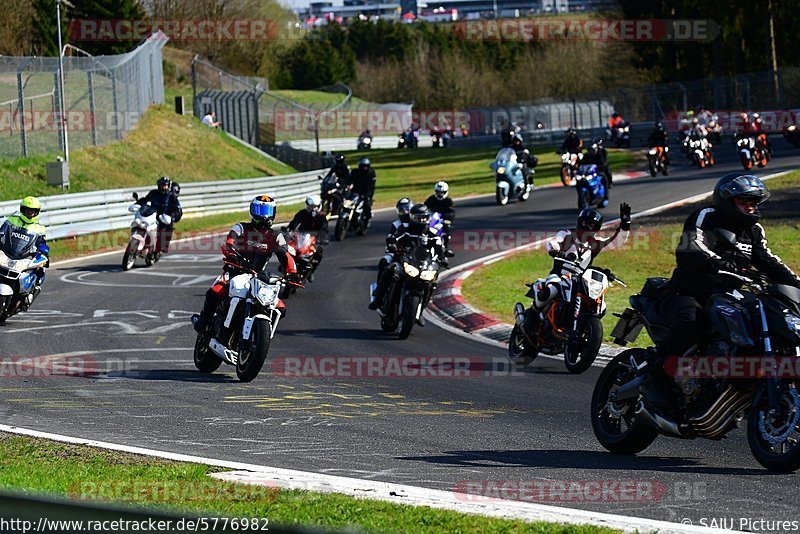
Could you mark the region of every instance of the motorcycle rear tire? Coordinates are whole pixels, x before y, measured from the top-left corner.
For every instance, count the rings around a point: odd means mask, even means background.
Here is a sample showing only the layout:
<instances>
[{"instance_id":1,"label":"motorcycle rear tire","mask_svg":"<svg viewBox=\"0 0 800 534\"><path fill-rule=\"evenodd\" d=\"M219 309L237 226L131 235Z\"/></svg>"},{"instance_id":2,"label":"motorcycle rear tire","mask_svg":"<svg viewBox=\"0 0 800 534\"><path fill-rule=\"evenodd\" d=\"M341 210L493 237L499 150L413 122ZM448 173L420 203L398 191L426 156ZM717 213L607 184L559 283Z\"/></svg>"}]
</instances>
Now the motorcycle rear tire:
<instances>
[{"instance_id":1,"label":"motorcycle rear tire","mask_svg":"<svg viewBox=\"0 0 800 534\"><path fill-rule=\"evenodd\" d=\"M197 334L197 337L194 349L194 363L197 369L204 373L211 373L217 370L222 363L222 359L212 352L208 345L210 340L208 335L205 333Z\"/></svg>"},{"instance_id":2,"label":"motorcycle rear tire","mask_svg":"<svg viewBox=\"0 0 800 534\"><path fill-rule=\"evenodd\" d=\"M400 339L407 339L409 336L416 321L416 311L420 303L420 298L415 295L408 295L404 306L402 320L398 334Z\"/></svg>"},{"instance_id":3,"label":"motorcycle rear tire","mask_svg":"<svg viewBox=\"0 0 800 534\"><path fill-rule=\"evenodd\" d=\"M538 347L531 347L529 342L521 332L519 324L515 324L512 329L509 340L508 349L509 358L513 361L524 359L519 365L527 365L535 360L539 353Z\"/></svg>"},{"instance_id":4,"label":"motorcycle rear tire","mask_svg":"<svg viewBox=\"0 0 800 534\"><path fill-rule=\"evenodd\" d=\"M248 357L243 359L242 354L245 349L240 346L239 357L237 360L236 370L237 376L241 382L249 382L256 378L260 371L266 359L270 344L271 322L263 319L254 321L251 333L251 340L250 345L252 350Z\"/></svg>"},{"instance_id":5,"label":"motorcycle rear tire","mask_svg":"<svg viewBox=\"0 0 800 534\"><path fill-rule=\"evenodd\" d=\"M658 431L635 421L635 415L630 416L630 426L622 432L621 426L619 431L612 428L603 417L606 413L610 389L616 385L616 379L620 372L626 374L631 378L630 373L624 366L628 364L632 353L644 351L644 349L627 349L619 354L606 365L596 383L592 396L590 408L590 414L593 431L600 444L607 450L615 454L634 455L648 448L658 436Z\"/></svg>"}]
</instances>

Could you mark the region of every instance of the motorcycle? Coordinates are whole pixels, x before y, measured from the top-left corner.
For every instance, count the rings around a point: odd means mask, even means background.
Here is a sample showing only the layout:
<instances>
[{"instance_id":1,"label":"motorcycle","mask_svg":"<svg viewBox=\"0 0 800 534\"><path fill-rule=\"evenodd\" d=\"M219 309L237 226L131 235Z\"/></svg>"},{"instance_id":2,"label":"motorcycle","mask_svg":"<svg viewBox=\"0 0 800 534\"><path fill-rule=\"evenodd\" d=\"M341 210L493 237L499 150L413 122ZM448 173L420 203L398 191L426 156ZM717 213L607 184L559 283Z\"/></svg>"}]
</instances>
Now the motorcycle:
<instances>
[{"instance_id":1,"label":"motorcycle","mask_svg":"<svg viewBox=\"0 0 800 534\"><path fill-rule=\"evenodd\" d=\"M573 153L566 152L561 155L561 181L564 186L568 186L572 185L579 165L583 157L583 152Z\"/></svg>"},{"instance_id":2,"label":"motorcycle","mask_svg":"<svg viewBox=\"0 0 800 534\"><path fill-rule=\"evenodd\" d=\"M608 203L608 192L596 165L592 164L588 165L580 165L575 176L575 186L578 198L577 202L579 211L588 206L606 207Z\"/></svg>"},{"instance_id":3,"label":"motorcycle","mask_svg":"<svg viewBox=\"0 0 800 534\"><path fill-rule=\"evenodd\" d=\"M749 171L755 164L759 167L764 167L767 162L767 157L765 152L752 136L744 136L737 139L736 144L740 156L740 160L744 169Z\"/></svg>"},{"instance_id":4,"label":"motorcycle","mask_svg":"<svg viewBox=\"0 0 800 534\"><path fill-rule=\"evenodd\" d=\"M700 138L692 139L688 140L688 148L691 155L692 162L701 168L708 166L713 166L715 162L713 154L711 150L711 145L705 136Z\"/></svg>"},{"instance_id":5,"label":"motorcycle","mask_svg":"<svg viewBox=\"0 0 800 534\"><path fill-rule=\"evenodd\" d=\"M311 276L321 262L321 258L317 253L317 237L314 233L295 231L286 237L288 252L294 258L298 274L300 275L301 283L311 280ZM297 288L292 288L291 292L294 293ZM286 226L281 229L286 231Z\"/></svg>"},{"instance_id":6,"label":"motorcycle","mask_svg":"<svg viewBox=\"0 0 800 534\"><path fill-rule=\"evenodd\" d=\"M362 134L358 139L357 150L369 150L371 147L373 139L371 135Z\"/></svg>"},{"instance_id":7,"label":"motorcycle","mask_svg":"<svg viewBox=\"0 0 800 534\"><path fill-rule=\"evenodd\" d=\"M708 136L712 139L714 143L720 143L723 132L723 128L719 123L719 119L717 115L713 115L710 119L706 127L708 132Z\"/></svg>"},{"instance_id":8,"label":"motorcycle","mask_svg":"<svg viewBox=\"0 0 800 534\"><path fill-rule=\"evenodd\" d=\"M205 373L212 373L224 362L235 367L237 376L241 382L249 382L256 378L262 368L285 307L281 299L287 285L294 287L303 286L262 271L258 271L240 255L235 258L238 263L226 258L225 263L247 272L231 278L227 296L215 311L204 331L198 334L194 349L194 362L197 369Z\"/></svg>"},{"instance_id":9,"label":"motorcycle","mask_svg":"<svg viewBox=\"0 0 800 534\"><path fill-rule=\"evenodd\" d=\"M771 363L782 357L794 362L800 354L800 289L771 283L762 274L748 271L744 274L724 273L744 286L712 295L706 310L712 326L706 342L694 346L681 358L699 362L703 355L709 355L726 365L710 364L711 373L675 373L680 391L674 392L674 413L662 412L649 406L640 386L645 378L643 371L652 349L628 349L617 355L605 368L597 381L592 398L591 414L594 433L603 447L616 454L635 454L644 450L660 435L689 439L701 438L719 440L739 426L743 418L747 418L747 437L752 454L761 465L772 471L789 472L800 468L800 442L797 438L800 418L800 396L797 392L797 379L777 375ZM649 278L640 293L630 297L631 308L625 309L612 333L615 342L624 345L634 340L643 327L658 345L669 333L665 318L659 314L657 303L658 290L668 281L663 278ZM733 357L746 357L765 366L745 376L730 378L720 374L719 369L729 364L733 370Z\"/></svg>"},{"instance_id":10,"label":"motorcycle","mask_svg":"<svg viewBox=\"0 0 800 534\"><path fill-rule=\"evenodd\" d=\"M651 176L656 177L660 171L666 177L669 173L667 159L669 147L656 146L651 148L648 152L648 165Z\"/></svg>"},{"instance_id":11,"label":"motorcycle","mask_svg":"<svg viewBox=\"0 0 800 534\"><path fill-rule=\"evenodd\" d=\"M398 135L398 143L397 148L399 149L406 148L406 133L402 133Z\"/></svg>"},{"instance_id":12,"label":"motorcycle","mask_svg":"<svg viewBox=\"0 0 800 534\"><path fill-rule=\"evenodd\" d=\"M435 130L430 132L432 140L432 146L433 148L437 148L442 147L442 132Z\"/></svg>"},{"instance_id":13,"label":"motorcycle","mask_svg":"<svg viewBox=\"0 0 800 534\"><path fill-rule=\"evenodd\" d=\"M320 189L320 197L322 202L321 207L322 211L329 217L334 213L338 213L342 200L342 190L338 178L335 174L331 174L331 176L326 179L319 175L317 180L321 180Z\"/></svg>"},{"instance_id":14,"label":"motorcycle","mask_svg":"<svg viewBox=\"0 0 800 534\"><path fill-rule=\"evenodd\" d=\"M134 203L127 210L135 215L131 225L131 237L124 253L122 261L122 270L127 271L133 267L138 258L143 258L147 267L151 266L157 261L156 250L158 225L159 221L164 225L169 226L172 221L172 217L166 214L157 214L156 208L149 204L141 205ZM133 198L138 201L138 194L134 193Z\"/></svg>"},{"instance_id":15,"label":"motorcycle","mask_svg":"<svg viewBox=\"0 0 800 534\"><path fill-rule=\"evenodd\" d=\"M554 258L561 263L561 271L571 274L566 279L562 277L559 287L559 296L550 301L543 310L536 310L533 301L527 309L519 302L514 305L515 322L509 339L508 354L513 362L525 365L530 363L541 353L551 355L564 354L565 366L570 373L581 373L590 367L597 357L603 338L602 318L606 313L605 294L614 281L625 287L625 283L608 270L590 266L584 269L577 263L565 258ZM544 278L528 285L527 297L534 299L537 291L543 287Z\"/></svg>"},{"instance_id":16,"label":"motorcycle","mask_svg":"<svg viewBox=\"0 0 800 534\"><path fill-rule=\"evenodd\" d=\"M522 165L517 162L517 157L515 151L511 148L507 147L501 149L497 154L495 161L490 164L490 168L494 171L496 183L496 203L499 205L506 205L511 195L521 201L526 201L530 196L532 186L526 182L523 173Z\"/></svg>"},{"instance_id":17,"label":"motorcycle","mask_svg":"<svg viewBox=\"0 0 800 534\"><path fill-rule=\"evenodd\" d=\"M350 230L361 236L367 234L368 222L364 216L364 200L361 195L355 192L350 185L345 190L339 211L334 233L337 240L341 241L345 240Z\"/></svg>"},{"instance_id":18,"label":"motorcycle","mask_svg":"<svg viewBox=\"0 0 800 534\"><path fill-rule=\"evenodd\" d=\"M418 236L416 244L407 250L400 261L392 264L386 268L392 269L392 281L384 297L383 304L379 310L382 330L386 332L397 332L400 339L408 338L414 324L419 321L434 291L442 261L435 252L434 241L438 237ZM377 283L370 285L370 294L372 299Z\"/></svg>"},{"instance_id":19,"label":"motorcycle","mask_svg":"<svg viewBox=\"0 0 800 534\"><path fill-rule=\"evenodd\" d=\"M800 129L795 125L790 125L784 130L783 134L785 139L796 148L800 148Z\"/></svg>"},{"instance_id":20,"label":"motorcycle","mask_svg":"<svg viewBox=\"0 0 800 534\"><path fill-rule=\"evenodd\" d=\"M31 234L24 229L12 225L7 222L0 227L0 324L4 323L6 319L18 313L27 311L39 294L45 277L45 269L48 264L49 247L45 244L34 246L36 235Z\"/></svg>"},{"instance_id":21,"label":"motorcycle","mask_svg":"<svg viewBox=\"0 0 800 534\"><path fill-rule=\"evenodd\" d=\"M607 134L611 140L615 143L615 147L619 148L623 146L627 148L631 148L630 131L630 125L628 121L624 121L621 126L611 128L607 130Z\"/></svg>"}]
</instances>

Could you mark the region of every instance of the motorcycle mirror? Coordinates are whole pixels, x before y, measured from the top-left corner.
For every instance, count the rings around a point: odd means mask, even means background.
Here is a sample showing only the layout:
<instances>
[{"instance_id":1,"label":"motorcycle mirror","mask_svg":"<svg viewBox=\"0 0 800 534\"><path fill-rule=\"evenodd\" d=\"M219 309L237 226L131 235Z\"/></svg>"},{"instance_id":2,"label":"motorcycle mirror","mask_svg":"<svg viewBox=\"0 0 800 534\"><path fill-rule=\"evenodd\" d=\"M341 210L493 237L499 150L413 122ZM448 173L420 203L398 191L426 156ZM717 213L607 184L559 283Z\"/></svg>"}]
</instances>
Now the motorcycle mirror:
<instances>
[{"instance_id":1,"label":"motorcycle mirror","mask_svg":"<svg viewBox=\"0 0 800 534\"><path fill-rule=\"evenodd\" d=\"M134 192L132 195L132 197L136 200L140 199L139 198L138 193Z\"/></svg>"},{"instance_id":2,"label":"motorcycle mirror","mask_svg":"<svg viewBox=\"0 0 800 534\"><path fill-rule=\"evenodd\" d=\"M322 180L324 178L320 175L318 175L317 178L318 180Z\"/></svg>"},{"instance_id":3,"label":"motorcycle mirror","mask_svg":"<svg viewBox=\"0 0 800 534\"><path fill-rule=\"evenodd\" d=\"M735 248L738 241L734 233L724 229L718 228L714 230L714 233L719 240L724 244L731 248Z\"/></svg>"}]
</instances>

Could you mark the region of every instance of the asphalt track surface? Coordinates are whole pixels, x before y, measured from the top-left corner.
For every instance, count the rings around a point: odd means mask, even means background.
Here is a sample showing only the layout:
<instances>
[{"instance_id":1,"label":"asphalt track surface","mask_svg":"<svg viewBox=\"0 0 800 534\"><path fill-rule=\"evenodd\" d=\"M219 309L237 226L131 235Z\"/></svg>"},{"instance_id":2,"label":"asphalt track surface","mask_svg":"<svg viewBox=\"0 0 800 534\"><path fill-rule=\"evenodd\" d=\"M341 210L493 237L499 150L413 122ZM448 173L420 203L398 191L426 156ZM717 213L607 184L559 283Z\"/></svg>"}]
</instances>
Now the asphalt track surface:
<instances>
[{"instance_id":1,"label":"asphalt track surface","mask_svg":"<svg viewBox=\"0 0 800 534\"><path fill-rule=\"evenodd\" d=\"M574 502L558 503L541 496L547 503L671 521L729 518L800 519L797 475L770 475L751 457L743 429L720 442L660 438L639 457L618 457L603 451L591 433L588 406L598 367L578 376L568 375L561 362L543 358L524 372L509 373L504 350L445 332L429 323L403 342L380 331L377 313L367 310L369 288L391 214L376 216L370 235L331 244L315 281L288 301L288 316L282 321L270 350L270 360L288 357L473 357L467 377L291 377L267 369L252 383L241 385L228 365L211 376L196 372L191 359L195 336L187 318L201 307L204 292L221 268L219 251L207 242L191 251L181 247L152 268L121 272L120 254L85 260L49 270L44 292L30 313L12 318L0 331L0 352L6 365L0 390L0 421L6 424L67 435L222 459L450 490L464 490L466 481L606 481L610 484L652 480L657 496L617 500L613 491L600 499L577 496ZM529 201L498 208L490 196L458 202L458 230L474 232L548 232L572 223L576 213L574 190L557 188L537 190ZM637 212L709 190L721 173L740 169L730 144L719 149L717 167L701 170L684 165L674 167L670 177L639 178L616 185L606 216L615 217L618 203L626 200ZM31 369L8 367L8 362L29 355L99 372L73 376L31 375ZM776 156L761 174L800 168L800 152L776 140ZM479 250L458 250L453 265L495 252L495 240L481 236Z\"/></svg>"}]
</instances>

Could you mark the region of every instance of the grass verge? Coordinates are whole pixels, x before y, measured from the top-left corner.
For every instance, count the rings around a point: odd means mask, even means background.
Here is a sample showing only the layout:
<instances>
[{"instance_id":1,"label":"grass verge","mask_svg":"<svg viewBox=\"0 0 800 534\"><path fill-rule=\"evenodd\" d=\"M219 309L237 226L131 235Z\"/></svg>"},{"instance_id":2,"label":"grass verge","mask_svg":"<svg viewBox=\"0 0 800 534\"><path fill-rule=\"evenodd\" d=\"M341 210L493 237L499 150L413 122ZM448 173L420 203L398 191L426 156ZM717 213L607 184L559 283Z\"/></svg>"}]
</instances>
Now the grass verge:
<instances>
[{"instance_id":1,"label":"grass verge","mask_svg":"<svg viewBox=\"0 0 800 534\"><path fill-rule=\"evenodd\" d=\"M70 153L70 193L147 185L153 184L157 176L166 175L180 182L249 178L268 175L288 174L296 171L287 165L271 160L236 142L223 132L206 127L193 117L176 115L169 106L153 106L141 119L135 130L129 133L122 141L103 146L77 150ZM17 199L27 195L51 195L65 193L62 189L47 185L45 173L46 162L54 160L54 156L41 155L28 158L0 159L0 200Z\"/></svg>"},{"instance_id":2,"label":"grass verge","mask_svg":"<svg viewBox=\"0 0 800 534\"><path fill-rule=\"evenodd\" d=\"M649 217L634 220L631 236L625 246L617 250L603 251L595 262L596 266L608 268L626 282L627 288L615 284L606 295L607 313L603 320L605 342L618 319L611 314L628 308L628 297L639 291L648 277L662 276L669 277L675 265L675 248L680 239L684 220L700 204L692 204ZM530 303L524 295L528 289L523 285L547 274L552 267L552 259L545 253L543 245L536 250L514 255L507 259L479 269L463 282L462 294L471 305L507 323L514 324L513 307L515 302ZM762 206L763 221L772 251L779 256L796 272L800 272L800 243L797 239L800 223L797 214L800 210L800 192L797 187L800 176L800 170L769 181L767 185L773 193L772 199ZM630 346L648 346L651 340L643 330L636 342Z\"/></svg>"},{"instance_id":3,"label":"grass verge","mask_svg":"<svg viewBox=\"0 0 800 534\"><path fill-rule=\"evenodd\" d=\"M491 518L425 507L402 505L335 494L246 486L210 478L207 474L223 470L203 465L166 461L147 457L0 433L0 488L33 493L42 493L79 500L111 500L116 504L128 504L160 511L183 512L205 517L267 518L270 525L312 526L357 529L375 532L398 533L478 532L485 533L553 533L586 534L617 532L610 529L587 526L573 526Z\"/></svg>"}]
</instances>

